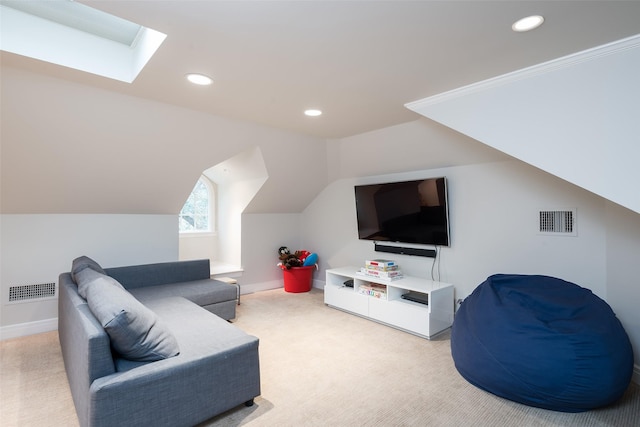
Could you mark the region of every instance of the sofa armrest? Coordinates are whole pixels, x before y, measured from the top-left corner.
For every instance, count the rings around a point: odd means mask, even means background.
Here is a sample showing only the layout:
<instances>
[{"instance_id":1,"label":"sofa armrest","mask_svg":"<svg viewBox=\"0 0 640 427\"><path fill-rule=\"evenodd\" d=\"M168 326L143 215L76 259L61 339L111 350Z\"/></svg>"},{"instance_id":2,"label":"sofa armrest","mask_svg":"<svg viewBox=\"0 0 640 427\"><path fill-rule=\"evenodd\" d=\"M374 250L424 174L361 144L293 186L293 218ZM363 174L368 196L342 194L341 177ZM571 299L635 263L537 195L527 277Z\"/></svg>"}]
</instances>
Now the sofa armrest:
<instances>
[{"instance_id":1,"label":"sofa armrest","mask_svg":"<svg viewBox=\"0 0 640 427\"><path fill-rule=\"evenodd\" d=\"M83 421L88 420L89 392L91 383L97 378L112 374L116 371L111 351L109 337L91 312L85 300L81 298L77 292L77 287L69 273L64 273L59 276L59 293L58 334L66 372L75 407L82 425L87 425Z\"/></svg>"}]
</instances>

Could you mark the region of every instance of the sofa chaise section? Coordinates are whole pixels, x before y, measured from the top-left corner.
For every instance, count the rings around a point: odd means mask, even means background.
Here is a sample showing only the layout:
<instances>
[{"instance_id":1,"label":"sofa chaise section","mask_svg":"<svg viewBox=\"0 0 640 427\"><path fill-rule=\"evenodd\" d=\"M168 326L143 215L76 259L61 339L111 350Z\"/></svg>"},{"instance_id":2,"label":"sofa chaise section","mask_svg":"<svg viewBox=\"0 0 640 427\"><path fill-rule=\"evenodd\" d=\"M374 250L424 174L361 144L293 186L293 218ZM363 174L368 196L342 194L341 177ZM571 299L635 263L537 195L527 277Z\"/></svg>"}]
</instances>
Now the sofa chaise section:
<instances>
[{"instance_id":1,"label":"sofa chaise section","mask_svg":"<svg viewBox=\"0 0 640 427\"><path fill-rule=\"evenodd\" d=\"M237 288L226 283L210 278L210 264L208 259L203 260L195 260L109 268L105 269L106 274L114 278L127 290L143 303L147 300L172 296L182 296L224 319L229 320L235 318L235 314L237 302Z\"/></svg>"},{"instance_id":2,"label":"sofa chaise section","mask_svg":"<svg viewBox=\"0 0 640 427\"><path fill-rule=\"evenodd\" d=\"M91 383L88 426L193 426L242 403L250 404L260 392L258 356L258 340L225 321L181 297L153 300L148 306L164 321L169 325L180 346L180 355L151 363L133 362L123 359L115 359L116 373L98 378Z\"/></svg>"}]
</instances>

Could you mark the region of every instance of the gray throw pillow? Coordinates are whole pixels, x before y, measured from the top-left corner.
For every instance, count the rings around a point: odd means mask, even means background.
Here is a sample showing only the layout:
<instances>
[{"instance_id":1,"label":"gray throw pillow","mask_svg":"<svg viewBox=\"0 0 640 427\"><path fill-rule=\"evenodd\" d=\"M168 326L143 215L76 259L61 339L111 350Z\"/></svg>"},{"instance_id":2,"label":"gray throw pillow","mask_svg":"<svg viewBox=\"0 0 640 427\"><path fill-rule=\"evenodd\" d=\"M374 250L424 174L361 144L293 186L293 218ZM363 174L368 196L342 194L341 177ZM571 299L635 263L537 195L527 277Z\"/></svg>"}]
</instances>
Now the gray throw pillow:
<instances>
[{"instance_id":1,"label":"gray throw pillow","mask_svg":"<svg viewBox=\"0 0 640 427\"><path fill-rule=\"evenodd\" d=\"M90 258L86 256L80 256L72 261L72 265L71 274L74 281L78 284L78 280L76 279L76 275L85 269L89 268L97 272L102 274L106 274L102 268L97 262Z\"/></svg>"},{"instance_id":2,"label":"gray throw pillow","mask_svg":"<svg viewBox=\"0 0 640 427\"><path fill-rule=\"evenodd\" d=\"M97 283L97 285L110 285L119 287L125 289L117 280L106 275L100 273L96 271L91 268L85 268L76 274L76 278L75 280L78 287L78 292L82 298L87 299L87 294L86 296L87 288L95 281L100 279Z\"/></svg>"},{"instance_id":3,"label":"gray throw pillow","mask_svg":"<svg viewBox=\"0 0 640 427\"><path fill-rule=\"evenodd\" d=\"M110 338L113 349L124 358L137 361L154 361L164 359L179 354L179 349L177 341L165 324L158 318L156 314L137 300L127 291L106 280L108 276L98 278L90 282L86 289L87 301L91 311L105 329Z\"/></svg>"}]
</instances>

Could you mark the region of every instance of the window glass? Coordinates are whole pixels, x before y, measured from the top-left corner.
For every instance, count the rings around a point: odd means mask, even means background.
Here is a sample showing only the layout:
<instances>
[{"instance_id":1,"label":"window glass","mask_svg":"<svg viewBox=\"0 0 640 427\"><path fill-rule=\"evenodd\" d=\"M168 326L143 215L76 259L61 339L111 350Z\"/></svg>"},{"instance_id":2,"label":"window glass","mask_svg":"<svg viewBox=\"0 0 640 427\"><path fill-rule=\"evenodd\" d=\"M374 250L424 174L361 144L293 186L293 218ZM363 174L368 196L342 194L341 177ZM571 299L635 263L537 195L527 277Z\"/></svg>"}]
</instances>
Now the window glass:
<instances>
[{"instance_id":1,"label":"window glass","mask_svg":"<svg viewBox=\"0 0 640 427\"><path fill-rule=\"evenodd\" d=\"M206 232L211 231L210 222L210 200L211 196L208 186L200 179L199 179L182 209L179 215L179 232Z\"/></svg>"}]
</instances>

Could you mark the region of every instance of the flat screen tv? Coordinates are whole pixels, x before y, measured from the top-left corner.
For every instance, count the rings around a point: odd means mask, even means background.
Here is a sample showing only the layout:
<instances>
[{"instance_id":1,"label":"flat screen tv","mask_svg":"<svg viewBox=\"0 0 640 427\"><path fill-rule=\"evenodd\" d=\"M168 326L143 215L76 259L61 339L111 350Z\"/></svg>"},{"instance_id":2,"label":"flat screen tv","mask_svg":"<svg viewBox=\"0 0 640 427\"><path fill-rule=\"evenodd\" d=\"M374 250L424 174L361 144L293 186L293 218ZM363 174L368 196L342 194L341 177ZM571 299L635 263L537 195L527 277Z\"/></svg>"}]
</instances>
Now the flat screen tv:
<instances>
[{"instance_id":1,"label":"flat screen tv","mask_svg":"<svg viewBox=\"0 0 640 427\"><path fill-rule=\"evenodd\" d=\"M445 177L418 180L355 186L355 195L358 231L359 239L377 241L423 244L442 246L450 246L447 188Z\"/></svg>"}]
</instances>

